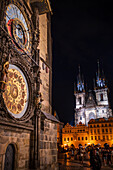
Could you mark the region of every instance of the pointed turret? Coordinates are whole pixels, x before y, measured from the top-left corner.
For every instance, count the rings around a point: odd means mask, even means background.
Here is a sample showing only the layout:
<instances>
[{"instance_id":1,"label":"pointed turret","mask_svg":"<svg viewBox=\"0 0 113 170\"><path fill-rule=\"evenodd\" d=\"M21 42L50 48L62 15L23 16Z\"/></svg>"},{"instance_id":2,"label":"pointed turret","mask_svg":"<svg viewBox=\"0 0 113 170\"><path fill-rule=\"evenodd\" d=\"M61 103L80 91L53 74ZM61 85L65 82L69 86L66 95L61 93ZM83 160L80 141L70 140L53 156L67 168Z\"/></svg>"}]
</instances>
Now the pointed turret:
<instances>
[{"instance_id":1,"label":"pointed turret","mask_svg":"<svg viewBox=\"0 0 113 170\"><path fill-rule=\"evenodd\" d=\"M98 89L108 87L106 85L105 78L103 70L102 71L101 73L100 70L100 65L98 60L98 69L96 73L96 86L93 88Z\"/></svg>"},{"instance_id":2,"label":"pointed turret","mask_svg":"<svg viewBox=\"0 0 113 170\"><path fill-rule=\"evenodd\" d=\"M78 93L82 92L85 92L84 84L84 80L82 74L81 76L80 65L79 68L79 73L77 77L77 82L76 91L74 92L80 92Z\"/></svg>"}]
</instances>

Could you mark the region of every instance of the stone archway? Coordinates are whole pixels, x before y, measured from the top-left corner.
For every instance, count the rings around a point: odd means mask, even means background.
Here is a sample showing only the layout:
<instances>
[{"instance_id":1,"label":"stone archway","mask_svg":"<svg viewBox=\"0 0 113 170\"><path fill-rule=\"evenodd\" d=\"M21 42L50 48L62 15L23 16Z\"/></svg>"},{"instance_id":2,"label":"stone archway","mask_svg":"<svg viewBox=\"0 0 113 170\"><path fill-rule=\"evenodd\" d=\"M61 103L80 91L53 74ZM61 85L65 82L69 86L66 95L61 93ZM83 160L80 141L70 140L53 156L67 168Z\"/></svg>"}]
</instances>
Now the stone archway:
<instances>
[{"instance_id":1,"label":"stone archway","mask_svg":"<svg viewBox=\"0 0 113 170\"><path fill-rule=\"evenodd\" d=\"M96 119L96 117L94 113L92 112L90 112L89 115L89 120L94 119Z\"/></svg>"},{"instance_id":2,"label":"stone archway","mask_svg":"<svg viewBox=\"0 0 113 170\"><path fill-rule=\"evenodd\" d=\"M5 170L14 170L15 154L15 149L13 144L9 144L6 150L5 156L4 169Z\"/></svg>"}]
</instances>

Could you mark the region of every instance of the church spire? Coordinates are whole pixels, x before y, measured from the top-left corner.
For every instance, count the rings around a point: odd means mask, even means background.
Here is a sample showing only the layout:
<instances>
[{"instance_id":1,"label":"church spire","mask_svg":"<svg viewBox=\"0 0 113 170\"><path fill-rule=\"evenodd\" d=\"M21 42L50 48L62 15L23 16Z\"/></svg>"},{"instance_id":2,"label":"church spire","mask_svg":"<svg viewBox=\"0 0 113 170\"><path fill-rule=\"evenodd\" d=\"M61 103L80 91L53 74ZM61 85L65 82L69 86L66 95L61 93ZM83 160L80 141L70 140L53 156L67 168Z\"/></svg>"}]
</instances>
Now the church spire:
<instances>
[{"instance_id":1,"label":"church spire","mask_svg":"<svg viewBox=\"0 0 113 170\"><path fill-rule=\"evenodd\" d=\"M98 68L96 74L96 87L94 88L104 88L106 85L105 78L103 70L100 72L100 68L99 59L97 63L98 64Z\"/></svg>"},{"instance_id":2,"label":"church spire","mask_svg":"<svg viewBox=\"0 0 113 170\"><path fill-rule=\"evenodd\" d=\"M82 74L81 76L80 64L78 68L79 70L79 72L77 78L77 85L76 92L84 92L85 91L84 86L84 80Z\"/></svg>"}]
</instances>

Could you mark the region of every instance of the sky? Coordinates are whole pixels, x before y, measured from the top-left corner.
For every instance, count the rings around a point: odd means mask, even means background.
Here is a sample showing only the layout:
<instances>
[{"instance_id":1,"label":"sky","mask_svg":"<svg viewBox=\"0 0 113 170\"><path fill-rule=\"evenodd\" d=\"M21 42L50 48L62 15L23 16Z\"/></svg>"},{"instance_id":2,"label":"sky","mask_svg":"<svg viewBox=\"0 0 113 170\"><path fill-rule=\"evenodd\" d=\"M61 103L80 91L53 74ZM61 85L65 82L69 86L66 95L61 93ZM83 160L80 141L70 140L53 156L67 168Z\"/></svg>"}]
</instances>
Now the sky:
<instances>
[{"instance_id":1,"label":"sky","mask_svg":"<svg viewBox=\"0 0 113 170\"><path fill-rule=\"evenodd\" d=\"M76 83L76 79L78 74L78 67L80 64L81 71L84 77L85 85L87 82L88 89L93 89L93 80L95 77L97 69L97 60L99 60L101 69L103 67L104 72L107 82L109 90L109 100L111 108L113 108L113 8L112 1L106 0L101 1L97 0L93 1L69 0L51 0L51 6L53 13L51 22L52 26L53 52L53 110L56 110L60 120L66 124L68 122L70 123L73 117L74 113L75 102L74 93L74 83Z\"/></svg>"}]
</instances>

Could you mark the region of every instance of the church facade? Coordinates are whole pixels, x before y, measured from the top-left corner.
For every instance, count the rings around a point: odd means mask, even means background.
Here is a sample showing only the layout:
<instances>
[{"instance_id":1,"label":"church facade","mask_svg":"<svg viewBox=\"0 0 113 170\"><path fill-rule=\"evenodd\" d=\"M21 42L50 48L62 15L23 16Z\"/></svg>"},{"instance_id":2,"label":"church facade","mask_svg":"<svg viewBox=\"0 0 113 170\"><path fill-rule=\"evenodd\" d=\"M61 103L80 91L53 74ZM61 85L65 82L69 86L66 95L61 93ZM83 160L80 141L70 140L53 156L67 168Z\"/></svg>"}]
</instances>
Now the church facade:
<instances>
[{"instance_id":1,"label":"church facade","mask_svg":"<svg viewBox=\"0 0 113 170\"><path fill-rule=\"evenodd\" d=\"M57 125L58 121L52 114L52 57L51 34L51 8L49 0L1 0L0 3L0 73L0 169L2 170L13 169L17 170L40 169L58 169L57 164Z\"/></svg>"},{"instance_id":2,"label":"church facade","mask_svg":"<svg viewBox=\"0 0 113 170\"><path fill-rule=\"evenodd\" d=\"M99 62L98 65L98 70L96 76L96 81L94 84L94 90L92 91L86 92L85 89L84 85L84 81L82 77L80 71L80 67L79 69L79 73L77 79L77 83L75 93L74 92L75 98L75 102L76 100L75 106L76 104L75 111L75 125L79 124L80 122L83 124L88 125L88 122L92 119L103 118L110 118L108 117L112 116L112 112L109 106L108 93L108 88L106 84L105 78L103 74L100 70L99 66Z\"/></svg>"}]
</instances>

